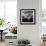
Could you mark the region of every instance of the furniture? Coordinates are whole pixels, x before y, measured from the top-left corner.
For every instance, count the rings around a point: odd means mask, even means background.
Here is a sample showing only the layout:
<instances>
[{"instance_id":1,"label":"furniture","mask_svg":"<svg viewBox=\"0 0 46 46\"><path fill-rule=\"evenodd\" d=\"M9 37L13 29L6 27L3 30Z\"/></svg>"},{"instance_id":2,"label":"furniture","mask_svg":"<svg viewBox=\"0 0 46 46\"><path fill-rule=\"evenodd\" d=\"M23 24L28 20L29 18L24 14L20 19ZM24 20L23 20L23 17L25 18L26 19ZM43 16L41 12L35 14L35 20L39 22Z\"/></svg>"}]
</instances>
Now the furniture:
<instances>
[{"instance_id":1,"label":"furniture","mask_svg":"<svg viewBox=\"0 0 46 46\"><path fill-rule=\"evenodd\" d=\"M26 39L21 39L19 40L18 41L18 46L32 46L30 43L30 41Z\"/></svg>"},{"instance_id":2,"label":"furniture","mask_svg":"<svg viewBox=\"0 0 46 46\"><path fill-rule=\"evenodd\" d=\"M43 33L41 36L41 46L46 46L46 33Z\"/></svg>"},{"instance_id":3,"label":"furniture","mask_svg":"<svg viewBox=\"0 0 46 46\"><path fill-rule=\"evenodd\" d=\"M0 31L1 37L1 43L2 41L2 36L3 32L8 28L5 27L0 27Z\"/></svg>"},{"instance_id":4,"label":"furniture","mask_svg":"<svg viewBox=\"0 0 46 46\"><path fill-rule=\"evenodd\" d=\"M42 42L46 42L46 34L42 34L41 36L41 40Z\"/></svg>"},{"instance_id":5,"label":"furniture","mask_svg":"<svg viewBox=\"0 0 46 46\"><path fill-rule=\"evenodd\" d=\"M2 41L2 34L3 30L0 30L1 34L1 43Z\"/></svg>"},{"instance_id":6,"label":"furniture","mask_svg":"<svg viewBox=\"0 0 46 46\"><path fill-rule=\"evenodd\" d=\"M9 33L5 35L5 46L17 46L17 34L14 34L9 32Z\"/></svg>"}]
</instances>

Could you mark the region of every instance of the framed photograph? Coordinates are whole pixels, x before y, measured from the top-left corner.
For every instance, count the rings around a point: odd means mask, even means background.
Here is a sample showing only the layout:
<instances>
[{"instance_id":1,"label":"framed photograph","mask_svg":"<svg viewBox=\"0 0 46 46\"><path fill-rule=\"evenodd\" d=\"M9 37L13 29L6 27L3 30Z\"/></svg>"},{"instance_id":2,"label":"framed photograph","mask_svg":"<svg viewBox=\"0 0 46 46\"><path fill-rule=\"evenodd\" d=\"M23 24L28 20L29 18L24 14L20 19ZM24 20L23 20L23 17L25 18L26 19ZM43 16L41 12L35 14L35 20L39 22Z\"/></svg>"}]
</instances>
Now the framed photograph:
<instances>
[{"instance_id":1,"label":"framed photograph","mask_svg":"<svg viewBox=\"0 0 46 46\"><path fill-rule=\"evenodd\" d=\"M36 22L36 10L34 9L20 9L20 24L35 24Z\"/></svg>"}]
</instances>

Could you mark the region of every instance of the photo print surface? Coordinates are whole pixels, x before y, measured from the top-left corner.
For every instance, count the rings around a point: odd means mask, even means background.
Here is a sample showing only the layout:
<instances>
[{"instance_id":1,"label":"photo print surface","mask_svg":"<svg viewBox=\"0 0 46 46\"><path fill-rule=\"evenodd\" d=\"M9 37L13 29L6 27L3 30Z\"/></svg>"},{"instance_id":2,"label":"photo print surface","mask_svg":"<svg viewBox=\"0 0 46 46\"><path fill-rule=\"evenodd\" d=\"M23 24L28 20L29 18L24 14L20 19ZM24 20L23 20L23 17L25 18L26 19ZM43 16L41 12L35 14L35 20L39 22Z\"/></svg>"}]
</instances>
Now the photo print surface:
<instances>
[{"instance_id":1,"label":"photo print surface","mask_svg":"<svg viewBox=\"0 0 46 46\"><path fill-rule=\"evenodd\" d=\"M35 21L36 13L35 9L20 9L20 24L35 24Z\"/></svg>"}]
</instances>

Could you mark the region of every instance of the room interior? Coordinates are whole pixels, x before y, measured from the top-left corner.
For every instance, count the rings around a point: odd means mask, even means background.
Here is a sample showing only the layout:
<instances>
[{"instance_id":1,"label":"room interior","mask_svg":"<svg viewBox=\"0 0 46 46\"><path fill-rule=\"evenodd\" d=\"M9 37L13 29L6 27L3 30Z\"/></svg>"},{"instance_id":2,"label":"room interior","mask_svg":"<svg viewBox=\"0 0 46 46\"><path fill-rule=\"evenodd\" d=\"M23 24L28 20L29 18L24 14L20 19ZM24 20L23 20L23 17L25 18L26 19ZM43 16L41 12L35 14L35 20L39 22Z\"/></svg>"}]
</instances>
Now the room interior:
<instances>
[{"instance_id":1,"label":"room interior","mask_svg":"<svg viewBox=\"0 0 46 46\"><path fill-rule=\"evenodd\" d=\"M0 46L46 46L46 0L0 0Z\"/></svg>"}]
</instances>

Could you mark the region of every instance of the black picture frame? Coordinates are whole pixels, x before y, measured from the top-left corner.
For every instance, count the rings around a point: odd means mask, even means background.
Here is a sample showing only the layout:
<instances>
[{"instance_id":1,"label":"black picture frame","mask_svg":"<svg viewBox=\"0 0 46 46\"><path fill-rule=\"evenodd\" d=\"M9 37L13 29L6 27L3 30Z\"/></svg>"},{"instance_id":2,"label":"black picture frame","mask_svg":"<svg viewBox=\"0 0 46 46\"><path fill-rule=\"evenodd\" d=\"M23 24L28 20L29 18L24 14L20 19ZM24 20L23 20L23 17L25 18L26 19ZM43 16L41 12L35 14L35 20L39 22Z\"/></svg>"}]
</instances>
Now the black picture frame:
<instances>
[{"instance_id":1,"label":"black picture frame","mask_svg":"<svg viewBox=\"0 0 46 46\"><path fill-rule=\"evenodd\" d=\"M32 24L36 24L36 9L20 9L20 24L28 25L30 24L34 25Z\"/></svg>"}]
</instances>

